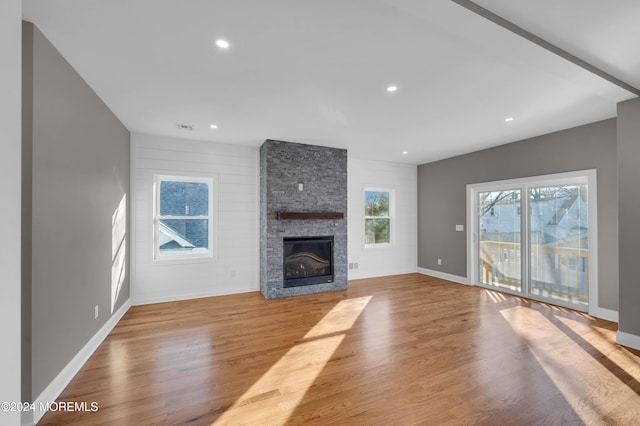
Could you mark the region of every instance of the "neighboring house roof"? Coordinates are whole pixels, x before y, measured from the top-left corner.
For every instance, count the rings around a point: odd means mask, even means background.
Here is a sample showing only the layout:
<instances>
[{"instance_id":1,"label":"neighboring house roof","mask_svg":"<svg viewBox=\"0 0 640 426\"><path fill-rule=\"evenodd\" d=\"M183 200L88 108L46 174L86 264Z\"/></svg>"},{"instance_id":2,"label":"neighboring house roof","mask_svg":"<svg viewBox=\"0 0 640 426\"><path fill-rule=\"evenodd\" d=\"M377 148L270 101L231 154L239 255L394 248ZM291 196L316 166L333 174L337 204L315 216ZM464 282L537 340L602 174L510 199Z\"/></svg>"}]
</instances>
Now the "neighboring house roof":
<instances>
[{"instance_id":1,"label":"neighboring house roof","mask_svg":"<svg viewBox=\"0 0 640 426\"><path fill-rule=\"evenodd\" d=\"M536 219L530 222L531 232L540 234L549 238L543 238L542 243L562 240L566 242L578 240L586 236L588 225L588 205L579 197L572 197L568 196L554 199L534 200L531 203L532 216ZM487 233L520 233L520 214L518 210L520 205L519 199L494 205L481 219L481 230Z\"/></svg>"},{"instance_id":2,"label":"neighboring house roof","mask_svg":"<svg viewBox=\"0 0 640 426\"><path fill-rule=\"evenodd\" d=\"M176 244L182 248L195 248L195 245L190 242L186 239L178 234L171 228L164 224L165 223L160 222L159 232L160 230L159 239L159 245L161 248L164 247L176 248Z\"/></svg>"}]
</instances>

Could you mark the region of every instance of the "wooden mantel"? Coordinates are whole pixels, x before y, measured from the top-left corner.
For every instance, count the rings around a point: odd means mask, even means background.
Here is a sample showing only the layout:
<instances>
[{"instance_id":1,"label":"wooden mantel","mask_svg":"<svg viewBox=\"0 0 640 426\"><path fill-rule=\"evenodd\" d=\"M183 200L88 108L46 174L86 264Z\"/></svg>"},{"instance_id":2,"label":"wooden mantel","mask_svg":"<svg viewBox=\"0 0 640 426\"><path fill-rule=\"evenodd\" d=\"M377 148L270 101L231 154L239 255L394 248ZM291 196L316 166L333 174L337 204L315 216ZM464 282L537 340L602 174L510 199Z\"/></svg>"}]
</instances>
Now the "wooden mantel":
<instances>
[{"instance_id":1,"label":"wooden mantel","mask_svg":"<svg viewBox=\"0 0 640 426\"><path fill-rule=\"evenodd\" d=\"M344 219L344 212L277 212L277 219L280 220L327 220Z\"/></svg>"}]
</instances>

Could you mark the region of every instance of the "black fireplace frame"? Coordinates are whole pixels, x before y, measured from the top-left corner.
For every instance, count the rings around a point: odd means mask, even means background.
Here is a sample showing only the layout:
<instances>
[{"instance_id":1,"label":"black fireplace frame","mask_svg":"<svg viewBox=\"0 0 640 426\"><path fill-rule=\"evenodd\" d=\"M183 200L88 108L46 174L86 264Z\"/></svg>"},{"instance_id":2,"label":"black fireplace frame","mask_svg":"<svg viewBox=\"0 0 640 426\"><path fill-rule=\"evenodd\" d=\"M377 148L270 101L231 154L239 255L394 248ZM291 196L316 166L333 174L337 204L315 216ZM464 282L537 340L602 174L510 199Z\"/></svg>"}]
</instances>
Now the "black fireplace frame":
<instances>
[{"instance_id":1,"label":"black fireplace frame","mask_svg":"<svg viewBox=\"0 0 640 426\"><path fill-rule=\"evenodd\" d=\"M333 283L335 279L334 239L334 236L315 236L311 237L287 237L283 238L282 270L283 270L283 287L287 288L320 284ZM308 277L286 279L285 244L290 242L293 243L316 243L320 241L329 242L330 244L330 274Z\"/></svg>"}]
</instances>

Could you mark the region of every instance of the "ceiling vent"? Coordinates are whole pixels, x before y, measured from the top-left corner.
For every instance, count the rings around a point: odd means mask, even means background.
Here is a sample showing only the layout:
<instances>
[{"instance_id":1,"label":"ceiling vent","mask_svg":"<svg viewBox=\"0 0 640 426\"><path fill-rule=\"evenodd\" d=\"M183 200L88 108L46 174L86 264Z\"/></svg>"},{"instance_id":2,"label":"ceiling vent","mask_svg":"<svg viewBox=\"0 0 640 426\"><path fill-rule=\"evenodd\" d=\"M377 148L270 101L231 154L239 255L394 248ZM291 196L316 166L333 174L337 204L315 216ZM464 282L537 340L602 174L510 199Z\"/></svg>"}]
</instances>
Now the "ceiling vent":
<instances>
[{"instance_id":1,"label":"ceiling vent","mask_svg":"<svg viewBox=\"0 0 640 426\"><path fill-rule=\"evenodd\" d=\"M181 130L193 131L193 127L192 125L184 124L176 124L177 128Z\"/></svg>"}]
</instances>

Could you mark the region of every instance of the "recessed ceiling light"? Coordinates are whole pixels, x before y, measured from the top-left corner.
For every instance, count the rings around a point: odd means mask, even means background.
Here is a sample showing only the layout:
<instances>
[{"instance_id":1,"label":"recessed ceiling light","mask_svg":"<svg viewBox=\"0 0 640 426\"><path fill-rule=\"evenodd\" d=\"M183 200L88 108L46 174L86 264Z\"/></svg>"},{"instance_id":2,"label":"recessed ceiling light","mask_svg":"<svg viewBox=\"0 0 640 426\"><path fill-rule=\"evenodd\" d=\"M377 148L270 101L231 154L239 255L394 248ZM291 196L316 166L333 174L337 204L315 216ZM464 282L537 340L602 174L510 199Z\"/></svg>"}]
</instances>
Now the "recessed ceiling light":
<instances>
[{"instance_id":1,"label":"recessed ceiling light","mask_svg":"<svg viewBox=\"0 0 640 426\"><path fill-rule=\"evenodd\" d=\"M229 42L223 39L217 39L215 43L216 43L217 46L223 49L227 49L229 46Z\"/></svg>"},{"instance_id":2,"label":"recessed ceiling light","mask_svg":"<svg viewBox=\"0 0 640 426\"><path fill-rule=\"evenodd\" d=\"M512 117L508 117L503 121L507 122L511 122L515 119Z\"/></svg>"},{"instance_id":3,"label":"recessed ceiling light","mask_svg":"<svg viewBox=\"0 0 640 426\"><path fill-rule=\"evenodd\" d=\"M393 85L389 86L388 86L386 90L389 92L394 92L398 90L397 86Z\"/></svg>"},{"instance_id":4,"label":"recessed ceiling light","mask_svg":"<svg viewBox=\"0 0 640 426\"><path fill-rule=\"evenodd\" d=\"M219 127L215 124L211 124L210 127L212 129L216 129Z\"/></svg>"},{"instance_id":5,"label":"recessed ceiling light","mask_svg":"<svg viewBox=\"0 0 640 426\"><path fill-rule=\"evenodd\" d=\"M403 151L402 153L403 155L407 155L408 153L408 151Z\"/></svg>"}]
</instances>

